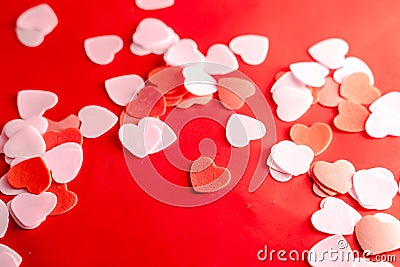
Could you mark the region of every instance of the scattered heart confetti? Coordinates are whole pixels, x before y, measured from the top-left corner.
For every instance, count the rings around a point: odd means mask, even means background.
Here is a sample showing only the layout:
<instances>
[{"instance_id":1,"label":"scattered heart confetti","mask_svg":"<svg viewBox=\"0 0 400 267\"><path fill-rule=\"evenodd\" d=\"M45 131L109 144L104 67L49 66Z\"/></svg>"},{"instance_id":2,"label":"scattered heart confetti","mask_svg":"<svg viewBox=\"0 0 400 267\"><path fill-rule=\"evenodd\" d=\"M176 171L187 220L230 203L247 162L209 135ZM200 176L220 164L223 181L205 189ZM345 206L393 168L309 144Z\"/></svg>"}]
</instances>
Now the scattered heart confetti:
<instances>
[{"instance_id":1,"label":"scattered heart confetti","mask_svg":"<svg viewBox=\"0 0 400 267\"><path fill-rule=\"evenodd\" d=\"M338 38L330 38L319 42L315 44L308 49L309 54L313 57L313 59L330 69L337 69L343 67L345 59L345 57L349 50L349 46L345 40Z\"/></svg>"},{"instance_id":2,"label":"scattered heart confetti","mask_svg":"<svg viewBox=\"0 0 400 267\"><path fill-rule=\"evenodd\" d=\"M375 87L370 85L369 76L366 74L361 72L357 72L348 76L342 80L342 84L340 86L340 95L345 98L354 102L361 104L368 105L370 104L381 96L381 93L379 89Z\"/></svg>"},{"instance_id":3,"label":"scattered heart confetti","mask_svg":"<svg viewBox=\"0 0 400 267\"><path fill-rule=\"evenodd\" d=\"M228 185L231 179L231 174L229 170L225 168L221 167L217 167L212 159L207 157L201 157L192 163L190 170L190 180L194 191L200 193L211 193L220 190Z\"/></svg>"},{"instance_id":4,"label":"scattered heart confetti","mask_svg":"<svg viewBox=\"0 0 400 267\"><path fill-rule=\"evenodd\" d=\"M166 8L171 6L174 4L174 0L136 0L136 5L140 8L144 10L154 10Z\"/></svg>"},{"instance_id":5,"label":"scattered heart confetti","mask_svg":"<svg viewBox=\"0 0 400 267\"><path fill-rule=\"evenodd\" d=\"M237 147L243 147L248 145L250 141L260 139L266 134L266 128L264 124L260 121L251 117L245 115L239 114L232 114L229 119L226 126L226 137L228 141L232 146Z\"/></svg>"},{"instance_id":6,"label":"scattered heart confetti","mask_svg":"<svg viewBox=\"0 0 400 267\"><path fill-rule=\"evenodd\" d=\"M46 132L43 136L43 138L46 144L46 150L49 150L64 143L73 142L82 145L83 139L83 137L81 133L78 129L74 128L68 128L62 131L50 131Z\"/></svg>"},{"instance_id":7,"label":"scattered heart confetti","mask_svg":"<svg viewBox=\"0 0 400 267\"><path fill-rule=\"evenodd\" d=\"M319 93L319 98L318 102L323 106L328 107L337 107L341 101L345 100L339 95L339 84L335 82L333 78L327 76L325 85Z\"/></svg>"},{"instance_id":8,"label":"scattered heart confetti","mask_svg":"<svg viewBox=\"0 0 400 267\"><path fill-rule=\"evenodd\" d=\"M40 134L35 128L31 126L27 126L20 130L11 137L4 145L4 151L5 155L12 158L21 157L25 156L26 157L31 157L40 156L44 153L46 149L46 145L43 138Z\"/></svg>"},{"instance_id":9,"label":"scattered heart confetti","mask_svg":"<svg viewBox=\"0 0 400 267\"><path fill-rule=\"evenodd\" d=\"M354 257L353 253L350 247L347 242L342 235L333 235L322 240L316 244L309 250L308 257L308 261L311 266L316 267L329 267L333 266L348 267L353 267L353 263ZM325 255L330 251L338 252L335 257L330 257Z\"/></svg>"},{"instance_id":10,"label":"scattered heart confetti","mask_svg":"<svg viewBox=\"0 0 400 267\"><path fill-rule=\"evenodd\" d=\"M346 100L339 103L338 107L339 113L334 119L333 123L338 129L346 132L359 132L364 131L366 122L370 113L365 107L357 103L350 101Z\"/></svg>"},{"instance_id":11,"label":"scattered heart confetti","mask_svg":"<svg viewBox=\"0 0 400 267\"><path fill-rule=\"evenodd\" d=\"M135 117L140 119L148 116L157 117L162 116L166 111L166 106L165 99L160 91L156 87L152 86L145 86L131 102L127 106L126 111L130 116Z\"/></svg>"},{"instance_id":12,"label":"scattered heart confetti","mask_svg":"<svg viewBox=\"0 0 400 267\"><path fill-rule=\"evenodd\" d=\"M205 61L210 64L205 64L205 69L209 74L214 75L222 75L230 73L238 69L239 65L237 60L235 56L229 48L229 47L224 44L214 44L208 49Z\"/></svg>"},{"instance_id":13,"label":"scattered heart confetti","mask_svg":"<svg viewBox=\"0 0 400 267\"><path fill-rule=\"evenodd\" d=\"M53 108L57 104L58 100L57 95L53 93L48 91L38 90L23 90L18 92L17 99L17 104L19 113L21 118L26 119L35 116L42 116L46 110Z\"/></svg>"},{"instance_id":14,"label":"scattered heart confetti","mask_svg":"<svg viewBox=\"0 0 400 267\"><path fill-rule=\"evenodd\" d=\"M267 37L259 35L250 34L248 35L244 35L238 36L231 40L229 44L230 49L236 54L240 55L244 62L250 65L258 65L264 62L267 56L269 47L269 40Z\"/></svg>"},{"instance_id":15,"label":"scattered heart confetti","mask_svg":"<svg viewBox=\"0 0 400 267\"><path fill-rule=\"evenodd\" d=\"M195 62L204 61L205 59L204 55L199 51L196 42L190 39L183 39L171 46L164 55L164 59L167 64L174 66L186 64Z\"/></svg>"},{"instance_id":16,"label":"scattered heart confetti","mask_svg":"<svg viewBox=\"0 0 400 267\"><path fill-rule=\"evenodd\" d=\"M329 70L325 67L318 63L314 62L301 62L297 63L294 63L290 65L290 69L293 75L298 79L305 84L309 86L316 87L320 87L324 86L325 82L325 77L329 74Z\"/></svg>"},{"instance_id":17,"label":"scattered heart confetti","mask_svg":"<svg viewBox=\"0 0 400 267\"><path fill-rule=\"evenodd\" d=\"M3 238L5 235L7 231L9 222L9 215L8 208L5 203L1 200L0 201L0 238Z\"/></svg>"},{"instance_id":18,"label":"scattered heart confetti","mask_svg":"<svg viewBox=\"0 0 400 267\"><path fill-rule=\"evenodd\" d=\"M87 138L96 138L102 135L112 128L116 123L118 121L118 117L113 113L107 109L96 105L90 105L92 106L87 106L83 108L79 111L78 116L81 122L80 130L83 136Z\"/></svg>"},{"instance_id":19,"label":"scattered heart confetti","mask_svg":"<svg viewBox=\"0 0 400 267\"><path fill-rule=\"evenodd\" d=\"M245 102L245 99L250 97L254 95L256 91L254 84L244 79L233 77L227 77L218 79L218 97L225 108L230 109L237 110L244 106Z\"/></svg>"},{"instance_id":20,"label":"scattered heart confetti","mask_svg":"<svg viewBox=\"0 0 400 267\"><path fill-rule=\"evenodd\" d=\"M84 46L86 54L91 61L97 64L102 65L106 65L110 63L114 60L115 55L123 48L123 40L119 36L113 35L103 35L105 36L100 36L89 38L84 41Z\"/></svg>"},{"instance_id":21,"label":"scattered heart confetti","mask_svg":"<svg viewBox=\"0 0 400 267\"><path fill-rule=\"evenodd\" d=\"M62 120L57 122L47 119L48 123L48 126L47 131L62 131L69 128L74 128L79 129L80 124L80 120L79 119L76 115L72 114Z\"/></svg>"},{"instance_id":22,"label":"scattered heart confetti","mask_svg":"<svg viewBox=\"0 0 400 267\"><path fill-rule=\"evenodd\" d=\"M105 86L106 90L112 101L118 105L122 106L126 106L130 102L136 93L137 94L144 86L144 81L140 76L133 74L129 75L126 75L112 78L105 81Z\"/></svg>"},{"instance_id":23,"label":"scattered heart confetti","mask_svg":"<svg viewBox=\"0 0 400 267\"><path fill-rule=\"evenodd\" d=\"M333 136L332 130L328 124L317 122L319 123L314 123L310 128L302 124L296 124L291 127L290 132L290 136L293 142L299 145L304 145L308 146L313 150L315 155L318 155L325 151L330 144Z\"/></svg>"},{"instance_id":24,"label":"scattered heart confetti","mask_svg":"<svg viewBox=\"0 0 400 267\"><path fill-rule=\"evenodd\" d=\"M343 67L335 71L333 75L334 80L338 83L341 84L344 79L345 78L354 73L360 72L364 73L369 76L369 80L371 85L375 84L374 83L374 77L372 72L368 65L362 60L356 57L349 57L345 59Z\"/></svg>"},{"instance_id":25,"label":"scattered heart confetti","mask_svg":"<svg viewBox=\"0 0 400 267\"><path fill-rule=\"evenodd\" d=\"M78 199L77 195L74 193L68 190L67 185L65 184L52 183L51 187L46 191L53 193L57 198L57 203L55 207L49 215L51 216L64 214L65 213L69 211L74 207L76 206Z\"/></svg>"},{"instance_id":26,"label":"scattered heart confetti","mask_svg":"<svg viewBox=\"0 0 400 267\"><path fill-rule=\"evenodd\" d=\"M44 117L38 116L34 116L27 119L15 119L8 122L4 125L3 130L4 134L8 137L11 137L20 130L27 126L32 126L42 135L45 133L48 127L48 122Z\"/></svg>"}]
</instances>

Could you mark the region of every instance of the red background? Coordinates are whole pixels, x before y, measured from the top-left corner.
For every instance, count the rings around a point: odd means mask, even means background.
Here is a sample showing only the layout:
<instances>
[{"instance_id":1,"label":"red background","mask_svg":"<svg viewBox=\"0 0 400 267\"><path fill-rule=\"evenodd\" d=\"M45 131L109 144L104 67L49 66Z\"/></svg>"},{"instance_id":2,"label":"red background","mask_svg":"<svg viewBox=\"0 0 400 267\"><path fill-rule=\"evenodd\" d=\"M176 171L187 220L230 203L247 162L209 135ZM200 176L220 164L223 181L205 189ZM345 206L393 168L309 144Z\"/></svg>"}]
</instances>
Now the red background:
<instances>
[{"instance_id":1,"label":"red background","mask_svg":"<svg viewBox=\"0 0 400 267\"><path fill-rule=\"evenodd\" d=\"M0 126L17 117L16 94L20 89L44 89L57 93L60 99L57 107L45 114L48 118L58 120L90 104L102 105L119 115L121 109L109 100L103 84L106 79L125 74L135 73L145 77L150 70L163 64L162 57L154 55L139 57L132 55L129 50L132 35L139 21L146 17L160 18L182 37L195 39L204 54L213 43L227 43L234 37L241 34L254 33L266 35L270 40L270 50L266 61L260 66L249 66L240 61L240 70L249 76L265 93L271 107L275 107L268 92L276 73L294 62L308 60L307 48L318 41L331 37L343 37L350 45L349 55L359 56L369 64L375 75L376 85L384 92L395 90L399 87L400 53L400 2L395 0L320 1L212 0L176 0L174 7L156 11L140 11L131 0L93 0L47 1L59 17L59 24L38 48L28 48L18 42L14 30L16 19L24 10L43 2L34 0L3 2L0 22L1 72ZM251 174L245 176L227 196L210 205L188 209L169 206L156 201L141 190L128 172L117 136L117 126L99 139L84 140L85 161L80 174L68 187L79 195L79 204L70 212L62 216L49 218L38 228L32 231L20 230L12 221L5 237L0 241L19 252L24 260L23 266L147 266L193 266L306 266L306 263L258 262L256 252L268 244L270 249L305 250L327 235L315 231L310 224L310 215L319 208L320 199L313 195L309 179L304 174L287 183L279 183L268 178L259 190L251 194L247 191ZM379 140L369 138L365 133L347 134L335 130L332 145L318 159L332 161L343 158L351 160L358 169L382 166L391 169L397 178L400 173L399 158L400 139L391 137ZM116 34L124 38L125 46L112 63L106 66L98 66L89 61L84 52L83 42L86 38L106 34ZM191 159L199 155L196 145L198 134L190 135L193 129L211 137L222 147L227 145L223 130L217 127L213 133L207 130L209 121L204 120L198 125L188 125L180 143ZM298 121L307 124L319 121L331 124L337 110L314 105L309 112ZM290 124L276 120L278 140L287 139ZM400 218L400 197L396 196L389 212ZM342 196L344 200L361 211L362 215L374 213L360 208L349 196ZM347 238L353 248L359 248L353 236ZM7 165L0 163L1 174L7 172ZM222 165L224 155L217 155L216 162ZM187 182L187 175L173 179ZM253 142L252 148L260 144Z\"/></svg>"}]
</instances>

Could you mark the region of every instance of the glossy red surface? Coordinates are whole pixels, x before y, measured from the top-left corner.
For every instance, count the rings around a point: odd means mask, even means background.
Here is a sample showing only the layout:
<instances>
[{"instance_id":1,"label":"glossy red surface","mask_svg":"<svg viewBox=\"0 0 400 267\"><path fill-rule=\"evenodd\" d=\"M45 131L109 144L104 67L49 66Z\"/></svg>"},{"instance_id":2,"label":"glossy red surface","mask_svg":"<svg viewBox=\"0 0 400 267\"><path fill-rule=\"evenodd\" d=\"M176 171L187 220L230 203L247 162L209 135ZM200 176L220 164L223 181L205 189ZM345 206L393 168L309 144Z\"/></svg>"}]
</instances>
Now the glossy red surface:
<instances>
[{"instance_id":1,"label":"glossy red surface","mask_svg":"<svg viewBox=\"0 0 400 267\"><path fill-rule=\"evenodd\" d=\"M132 35L141 18L152 17L162 19L181 36L195 39L204 54L210 45L219 42L226 43L239 34L256 33L268 36L270 40L270 50L266 61L260 66L249 66L240 61L240 70L246 74L263 90L271 107L275 108L269 93L275 74L293 62L308 60L307 48L318 41L331 37L343 37L350 45L350 54L365 60L373 70L377 87L383 92L398 90L400 63L400 37L398 28L400 24L400 2L395 0L314 1L219 0L176 0L174 7L156 11L142 11L136 7L133 0L45 1L55 10L60 23L38 48L28 48L18 42L14 30L16 19L23 11L42 2L32 0L3 2L0 24L1 70L0 125L17 117L16 94L20 89L38 89L51 90L59 95L59 104L45 115L50 119L59 120L89 104L101 105L118 114L123 110L111 102L107 95L103 84L106 79L120 75L134 73L145 77L152 69L163 64L162 56L152 55L137 58L128 51ZM160 203L141 190L132 178L126 166L117 133L117 126L99 139L84 140L84 164L79 176L68 187L79 196L78 205L67 214L50 218L37 229L30 231L20 229L12 221L7 235L0 241L22 254L24 267L111 266L183 266L308 266L303 262L257 261L257 252L267 244L270 249L305 250L327 236L314 230L310 223L310 215L319 208L320 199L312 193L310 180L304 174L287 183L277 183L269 177L255 194L247 192L251 173L255 166L250 165L246 174L240 182L227 196L212 204L196 208L179 208ZM400 172L400 139L391 137L379 140L369 138L365 133L347 134L334 130L333 143L318 159L332 161L342 158L352 161L357 169L381 166L389 168L398 179ZM196 145L204 137L211 137L220 147L216 159L218 166L225 163L224 147L228 147L223 128L206 120L186 126L179 141L183 151L191 160L200 156ZM108 66L95 65L84 55L83 42L86 38L104 34L117 34L124 39L124 48ZM337 110L314 105L298 122L309 124L319 121L331 124ZM288 139L290 124L276 120L278 140ZM172 172L170 179L179 184L188 184L188 178L184 172ZM398 195L388 213L400 217L400 199ZM360 208L348 195L340 197L359 209L362 215L375 213ZM353 235L346 238L354 249L359 248ZM7 171L6 164L0 163L1 174ZM260 143L252 142L251 148L256 150ZM160 167L169 163L159 160ZM5 201L10 198L0 196Z\"/></svg>"}]
</instances>

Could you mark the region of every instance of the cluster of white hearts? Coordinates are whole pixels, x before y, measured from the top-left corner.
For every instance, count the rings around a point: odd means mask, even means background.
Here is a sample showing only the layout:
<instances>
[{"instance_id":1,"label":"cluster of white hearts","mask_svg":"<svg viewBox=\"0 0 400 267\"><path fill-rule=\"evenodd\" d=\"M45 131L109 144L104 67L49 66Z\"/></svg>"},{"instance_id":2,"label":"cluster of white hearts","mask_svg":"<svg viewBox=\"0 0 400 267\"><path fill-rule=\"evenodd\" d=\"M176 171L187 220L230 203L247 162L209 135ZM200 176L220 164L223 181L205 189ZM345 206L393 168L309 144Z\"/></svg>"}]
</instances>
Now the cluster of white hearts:
<instances>
[{"instance_id":1,"label":"cluster of white hearts","mask_svg":"<svg viewBox=\"0 0 400 267\"><path fill-rule=\"evenodd\" d=\"M362 72L368 75L371 85L374 85L374 77L371 70L364 61L356 57L346 57L349 50L349 46L346 41L338 38L330 38L317 43L310 47L308 51L311 57L318 62L301 62L290 64L290 71L281 76L274 84L271 89L272 96L274 101L277 105L277 116L282 120L286 122L291 122L297 120L307 112L313 102L313 96L307 86L314 87L321 87L325 85L326 78L331 70L335 70L333 77L338 84L342 83L343 79L354 73Z\"/></svg>"}]
</instances>

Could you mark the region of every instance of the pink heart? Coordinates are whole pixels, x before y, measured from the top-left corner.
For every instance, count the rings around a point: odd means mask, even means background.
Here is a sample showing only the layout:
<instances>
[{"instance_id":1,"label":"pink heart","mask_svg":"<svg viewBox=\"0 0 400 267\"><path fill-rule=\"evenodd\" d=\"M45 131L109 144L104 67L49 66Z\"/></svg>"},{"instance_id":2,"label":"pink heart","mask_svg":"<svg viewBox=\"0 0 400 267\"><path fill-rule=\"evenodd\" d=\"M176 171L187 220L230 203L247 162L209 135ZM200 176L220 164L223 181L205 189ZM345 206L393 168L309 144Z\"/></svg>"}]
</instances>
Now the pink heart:
<instances>
[{"instance_id":1,"label":"pink heart","mask_svg":"<svg viewBox=\"0 0 400 267\"><path fill-rule=\"evenodd\" d=\"M40 32L44 35L48 34L55 28L58 23L58 20L56 15L50 6L46 4L41 4L27 10L18 17L17 22L17 27L26 30L34 30Z\"/></svg>"},{"instance_id":2,"label":"pink heart","mask_svg":"<svg viewBox=\"0 0 400 267\"><path fill-rule=\"evenodd\" d=\"M183 39L171 46L164 55L164 59L167 64L173 66L181 65L195 62L204 61L205 59L204 55L199 51L196 42L190 39Z\"/></svg>"},{"instance_id":3,"label":"pink heart","mask_svg":"<svg viewBox=\"0 0 400 267\"><path fill-rule=\"evenodd\" d=\"M58 100L57 95L53 93L48 91L38 90L23 90L18 92L17 99L17 104L19 113L21 118L26 119L35 116L42 116L46 110L53 108L57 104Z\"/></svg>"},{"instance_id":4,"label":"pink heart","mask_svg":"<svg viewBox=\"0 0 400 267\"><path fill-rule=\"evenodd\" d=\"M331 38L319 42L315 44L308 49L309 54L313 57L313 59L317 61L330 69L338 69L344 65L345 57L349 50L349 46L345 40L338 38Z\"/></svg>"},{"instance_id":5,"label":"pink heart","mask_svg":"<svg viewBox=\"0 0 400 267\"><path fill-rule=\"evenodd\" d=\"M5 252L0 252L0 266L3 267L18 267L18 265L16 261L13 256L9 253Z\"/></svg>"},{"instance_id":6,"label":"pink heart","mask_svg":"<svg viewBox=\"0 0 400 267\"><path fill-rule=\"evenodd\" d=\"M182 73L185 78L184 85L188 92L194 95L199 96L205 96L213 93L217 91L216 83L218 82L214 79L211 75L205 71L203 64L191 64L188 66L184 67Z\"/></svg>"},{"instance_id":7,"label":"pink heart","mask_svg":"<svg viewBox=\"0 0 400 267\"><path fill-rule=\"evenodd\" d=\"M232 146L237 147L243 147L249 144L250 141L255 140L261 139L266 133L266 129L264 124L260 121L254 118L240 114L232 114L229 119L227 123L226 130L226 136L228 141Z\"/></svg>"},{"instance_id":8,"label":"pink heart","mask_svg":"<svg viewBox=\"0 0 400 267\"><path fill-rule=\"evenodd\" d=\"M17 37L20 42L24 45L30 47L36 47L43 43L45 35L41 32L36 30L29 30L17 27L16 30Z\"/></svg>"},{"instance_id":9,"label":"pink heart","mask_svg":"<svg viewBox=\"0 0 400 267\"><path fill-rule=\"evenodd\" d=\"M10 121L4 125L3 129L4 133L7 137L11 137L16 133L23 128L27 126L32 126L37 129L38 133L42 135L46 132L48 125L48 120L41 116L34 116L27 119L15 119Z\"/></svg>"},{"instance_id":10,"label":"pink heart","mask_svg":"<svg viewBox=\"0 0 400 267\"><path fill-rule=\"evenodd\" d=\"M174 4L174 0L136 0L136 5L140 8L144 10L153 10L166 8L171 6Z\"/></svg>"},{"instance_id":11,"label":"pink heart","mask_svg":"<svg viewBox=\"0 0 400 267\"><path fill-rule=\"evenodd\" d=\"M9 214L8 209L5 203L1 200L0 201L0 238L3 238L7 232L9 220ZM2 266L1 263L0 266Z\"/></svg>"},{"instance_id":12,"label":"pink heart","mask_svg":"<svg viewBox=\"0 0 400 267\"><path fill-rule=\"evenodd\" d=\"M78 116L81 122L80 130L83 136L87 138L96 138L100 136L109 130L115 125L119 118L113 113L107 109L99 106L94 105L90 105L83 108L79 111Z\"/></svg>"},{"instance_id":13,"label":"pink heart","mask_svg":"<svg viewBox=\"0 0 400 267\"><path fill-rule=\"evenodd\" d=\"M65 143L53 148L45 153L42 158L50 170L52 174L52 178L58 183L63 184L67 183L73 180L78 174L81 168L83 160L83 152L82 148L79 144L75 143Z\"/></svg>"},{"instance_id":14,"label":"pink heart","mask_svg":"<svg viewBox=\"0 0 400 267\"><path fill-rule=\"evenodd\" d=\"M0 192L5 195L12 196L14 196L22 193L26 193L28 191L25 189L16 189L11 186L8 181L6 175L4 175L4 176L0 178Z\"/></svg>"},{"instance_id":15,"label":"pink heart","mask_svg":"<svg viewBox=\"0 0 400 267\"><path fill-rule=\"evenodd\" d=\"M298 63L294 63L290 65L290 69L293 75L304 84L314 87L322 87L325 83L326 82L325 77L329 74L329 70L325 67L318 63L314 62L300 62Z\"/></svg>"},{"instance_id":16,"label":"pink heart","mask_svg":"<svg viewBox=\"0 0 400 267\"><path fill-rule=\"evenodd\" d=\"M22 262L22 257L16 252L12 249L5 245L1 244L0 245L0 253L4 253L9 254L13 257L18 267Z\"/></svg>"},{"instance_id":17,"label":"pink heart","mask_svg":"<svg viewBox=\"0 0 400 267\"><path fill-rule=\"evenodd\" d=\"M221 44L213 44L208 50L206 58L205 56L205 61L210 64L205 64L205 69L209 74L214 75L222 75L227 74L234 71L238 69L239 65L237 60L235 56L231 51L227 45Z\"/></svg>"},{"instance_id":18,"label":"pink heart","mask_svg":"<svg viewBox=\"0 0 400 267\"><path fill-rule=\"evenodd\" d=\"M57 197L53 193L45 192L38 195L27 193L23 193L18 195L10 202L11 214L15 220L22 224L25 228L37 227L42 223L55 207L57 203Z\"/></svg>"},{"instance_id":19,"label":"pink heart","mask_svg":"<svg viewBox=\"0 0 400 267\"><path fill-rule=\"evenodd\" d=\"M4 151L5 155L12 158L21 157L31 157L40 156L44 153L46 149L46 145L42 137L38 131L34 127L30 126L26 126L13 135L4 145Z\"/></svg>"},{"instance_id":20,"label":"pink heart","mask_svg":"<svg viewBox=\"0 0 400 267\"><path fill-rule=\"evenodd\" d=\"M122 106L126 106L132 99L137 92L144 87L144 81L140 76L133 74L129 75L126 75L112 78L105 81L106 90L110 98L118 105Z\"/></svg>"},{"instance_id":21,"label":"pink heart","mask_svg":"<svg viewBox=\"0 0 400 267\"><path fill-rule=\"evenodd\" d=\"M4 153L4 145L8 140L8 138L4 132L4 130L3 130L0 135L0 154Z\"/></svg>"},{"instance_id":22,"label":"pink heart","mask_svg":"<svg viewBox=\"0 0 400 267\"><path fill-rule=\"evenodd\" d=\"M115 54L119 52L123 47L123 40L119 36L113 35L106 35L102 36L99 36L86 39L84 43L84 47L87 55L91 61L97 64L102 65L106 65L110 63L114 60Z\"/></svg>"},{"instance_id":23,"label":"pink heart","mask_svg":"<svg viewBox=\"0 0 400 267\"><path fill-rule=\"evenodd\" d=\"M269 45L269 39L265 36L249 34L250 35L244 35L238 36L231 40L229 44L230 49L235 53L241 56L242 60L246 63L252 65L258 65L264 62L268 53Z\"/></svg>"}]
</instances>

